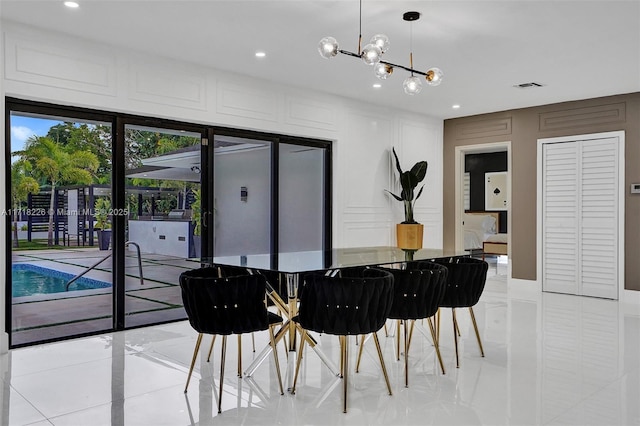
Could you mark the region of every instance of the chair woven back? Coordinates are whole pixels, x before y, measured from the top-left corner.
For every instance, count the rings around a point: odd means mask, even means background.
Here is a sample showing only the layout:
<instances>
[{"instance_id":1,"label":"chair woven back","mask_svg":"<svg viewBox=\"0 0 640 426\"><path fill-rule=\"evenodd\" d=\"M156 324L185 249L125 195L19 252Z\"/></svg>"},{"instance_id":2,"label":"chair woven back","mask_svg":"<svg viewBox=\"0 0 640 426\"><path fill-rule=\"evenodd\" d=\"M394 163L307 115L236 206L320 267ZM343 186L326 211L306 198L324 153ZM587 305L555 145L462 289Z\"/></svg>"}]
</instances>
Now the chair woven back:
<instances>
[{"instance_id":1,"label":"chair woven back","mask_svg":"<svg viewBox=\"0 0 640 426\"><path fill-rule=\"evenodd\" d=\"M441 307L450 307L454 308L463 307L472 307L478 302L485 286L488 264L482 260L471 258L448 258L444 259L436 259L435 262L444 266L448 269L447 284L445 295L441 303Z\"/></svg>"},{"instance_id":2,"label":"chair woven back","mask_svg":"<svg viewBox=\"0 0 640 426\"><path fill-rule=\"evenodd\" d=\"M198 333L226 335L247 333L267 329L269 325L268 315L265 303L265 277L260 275L251 275L233 276L218 278L216 269L212 267L207 267L184 272L179 279L184 306L191 325Z\"/></svg>"},{"instance_id":3,"label":"chair woven back","mask_svg":"<svg viewBox=\"0 0 640 426\"><path fill-rule=\"evenodd\" d=\"M324 272L310 273L305 275L299 291L300 308L298 320L303 328L317 332L338 335L350 335L367 334L378 330L382 328L388 316L393 300L393 277L389 272L374 268L347 268L340 271L339 275L334 277L326 276Z\"/></svg>"},{"instance_id":4,"label":"chair woven back","mask_svg":"<svg viewBox=\"0 0 640 426\"><path fill-rule=\"evenodd\" d=\"M215 270L215 277L219 276L226 277L242 275L253 275L257 274L265 276L267 281L283 300L287 300L288 294L286 282L278 271L262 270L255 270L252 274L247 267L213 264L212 266ZM269 305L273 303L268 298L267 302Z\"/></svg>"},{"instance_id":5,"label":"chair woven back","mask_svg":"<svg viewBox=\"0 0 640 426\"><path fill-rule=\"evenodd\" d=\"M421 319L433 316L437 311L445 294L447 270L444 266L428 262L419 262L404 270L398 269L385 269L394 275L394 294L392 307L388 319Z\"/></svg>"}]
</instances>

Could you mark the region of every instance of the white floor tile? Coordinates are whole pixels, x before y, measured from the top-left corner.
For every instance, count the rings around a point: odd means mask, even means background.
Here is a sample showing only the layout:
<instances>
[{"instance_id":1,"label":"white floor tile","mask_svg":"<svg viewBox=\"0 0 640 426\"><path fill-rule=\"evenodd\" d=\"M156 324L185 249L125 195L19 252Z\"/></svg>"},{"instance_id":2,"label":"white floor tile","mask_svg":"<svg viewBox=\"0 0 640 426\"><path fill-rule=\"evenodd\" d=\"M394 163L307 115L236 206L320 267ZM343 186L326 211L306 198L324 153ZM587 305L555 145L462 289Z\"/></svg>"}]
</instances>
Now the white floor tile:
<instances>
[{"instance_id":1,"label":"white floor tile","mask_svg":"<svg viewBox=\"0 0 640 426\"><path fill-rule=\"evenodd\" d=\"M640 425L640 317L628 314L617 302L515 289L506 278L508 264L493 262L483 297L474 309L481 332L486 357L481 357L467 310L458 311L460 332L460 368L456 368L450 312L442 311L440 346L447 374L441 374L426 327L416 329L409 354L410 384L405 388L403 362L395 360L394 327L389 322L390 337L379 334L394 394L388 396L372 340L366 342L360 373L353 372L358 347L351 340L348 414L341 413L343 380L332 375L313 351L306 349L296 394L279 395L274 362L270 356L250 378L237 378L237 338L229 337L221 415L217 413L220 343L216 343L212 363L205 360L211 337L205 337L187 395L183 390L196 336L187 321L14 350L2 357L4 390L1 417L3 425L44 424L63 425L298 425L464 425L481 424L536 425L576 424ZM257 353L251 351L251 337L243 337L243 368L247 367L267 342L267 333L256 333ZM334 336L318 336L321 349L337 364L338 344ZM285 373L287 364L283 347L279 344L280 364Z\"/></svg>"}]
</instances>

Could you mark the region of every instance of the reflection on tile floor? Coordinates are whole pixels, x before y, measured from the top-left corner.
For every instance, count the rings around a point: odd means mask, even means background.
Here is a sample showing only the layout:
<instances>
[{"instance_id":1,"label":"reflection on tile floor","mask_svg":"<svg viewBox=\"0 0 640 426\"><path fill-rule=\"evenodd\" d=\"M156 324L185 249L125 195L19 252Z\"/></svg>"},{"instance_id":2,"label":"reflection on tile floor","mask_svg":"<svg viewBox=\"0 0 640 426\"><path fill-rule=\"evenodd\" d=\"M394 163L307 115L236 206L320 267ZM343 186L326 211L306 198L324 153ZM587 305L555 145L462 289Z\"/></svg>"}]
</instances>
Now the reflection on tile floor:
<instances>
[{"instance_id":1,"label":"reflection on tile floor","mask_svg":"<svg viewBox=\"0 0 640 426\"><path fill-rule=\"evenodd\" d=\"M113 329L111 288L13 298L12 304L12 345L18 346L38 341L57 339L65 337ZM134 252L128 252L125 261L125 286L126 290L125 303L125 326L130 327L187 318L182 303L178 280L179 275L186 270L199 267L199 263L192 259L180 259L169 256L143 253L141 261L144 284L139 281L140 273L137 257ZM61 250L47 250L17 251L12 254L12 262L16 264L29 263L38 266L75 275L83 272L110 253L91 248L70 248ZM108 258L94 269L90 270L86 277L109 283L112 281L111 266L112 258Z\"/></svg>"},{"instance_id":2,"label":"reflection on tile floor","mask_svg":"<svg viewBox=\"0 0 640 426\"><path fill-rule=\"evenodd\" d=\"M2 406L0 416L1 425L294 425L472 425L476 424L505 425L640 425L640 316L637 311L630 314L618 302L517 289L525 283L507 282L504 264L497 264L475 311L487 357L481 358L467 312L459 312L461 367L456 369L449 312L442 312L441 349L447 374L440 373L426 329L420 328L414 334L410 354L410 384L404 388L402 363L395 360L394 337L379 333L394 395L387 394L373 344L366 342L360 373L351 372L348 414L341 413L341 379L332 376L313 351L306 351L297 394L279 395L273 359L269 357L251 377L236 377L236 338L229 339L222 414L216 412L221 346L216 342L212 363L205 360L209 337L205 341L188 394L182 393L196 335L186 321L13 350L0 357ZM319 336L321 349L337 363L338 343L334 336ZM251 351L251 338L244 335L242 358L245 369L257 354ZM257 352L267 343L267 333L256 333ZM284 371L288 367L283 348L279 345L280 362ZM351 350L352 368L357 350Z\"/></svg>"}]
</instances>

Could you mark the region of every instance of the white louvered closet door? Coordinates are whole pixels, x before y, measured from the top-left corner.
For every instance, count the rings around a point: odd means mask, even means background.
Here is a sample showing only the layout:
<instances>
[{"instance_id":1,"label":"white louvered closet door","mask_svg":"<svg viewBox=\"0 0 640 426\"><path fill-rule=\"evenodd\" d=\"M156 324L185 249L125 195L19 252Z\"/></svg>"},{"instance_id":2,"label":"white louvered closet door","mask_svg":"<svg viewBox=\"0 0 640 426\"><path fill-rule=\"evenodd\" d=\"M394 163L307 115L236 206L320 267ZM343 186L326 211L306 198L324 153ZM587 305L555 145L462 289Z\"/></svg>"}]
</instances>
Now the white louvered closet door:
<instances>
[{"instance_id":1,"label":"white louvered closet door","mask_svg":"<svg viewBox=\"0 0 640 426\"><path fill-rule=\"evenodd\" d=\"M543 148L543 215L542 219L543 291L566 293L613 299L617 299L618 289L618 211L619 207L618 156L618 138L599 139L545 144Z\"/></svg>"}]
</instances>

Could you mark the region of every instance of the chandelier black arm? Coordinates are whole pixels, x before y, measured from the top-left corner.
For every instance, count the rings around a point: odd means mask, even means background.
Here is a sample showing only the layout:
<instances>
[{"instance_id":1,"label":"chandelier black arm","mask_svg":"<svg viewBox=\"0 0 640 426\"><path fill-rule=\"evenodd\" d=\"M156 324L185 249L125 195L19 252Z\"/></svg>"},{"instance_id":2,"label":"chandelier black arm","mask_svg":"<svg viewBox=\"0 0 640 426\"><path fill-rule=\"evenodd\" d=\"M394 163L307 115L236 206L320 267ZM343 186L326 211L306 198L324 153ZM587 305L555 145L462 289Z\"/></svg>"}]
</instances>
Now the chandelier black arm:
<instances>
[{"instance_id":1,"label":"chandelier black arm","mask_svg":"<svg viewBox=\"0 0 640 426\"><path fill-rule=\"evenodd\" d=\"M400 68L405 70L411 73L419 74L420 75L427 76L427 73L413 69L412 68L396 64L381 60L380 63L396 68ZM339 53L358 58L361 58L361 55L348 51L341 49L338 50Z\"/></svg>"},{"instance_id":2,"label":"chandelier black arm","mask_svg":"<svg viewBox=\"0 0 640 426\"><path fill-rule=\"evenodd\" d=\"M361 55L348 51L340 49L339 48L338 52L346 55L358 58L361 58Z\"/></svg>"}]
</instances>

